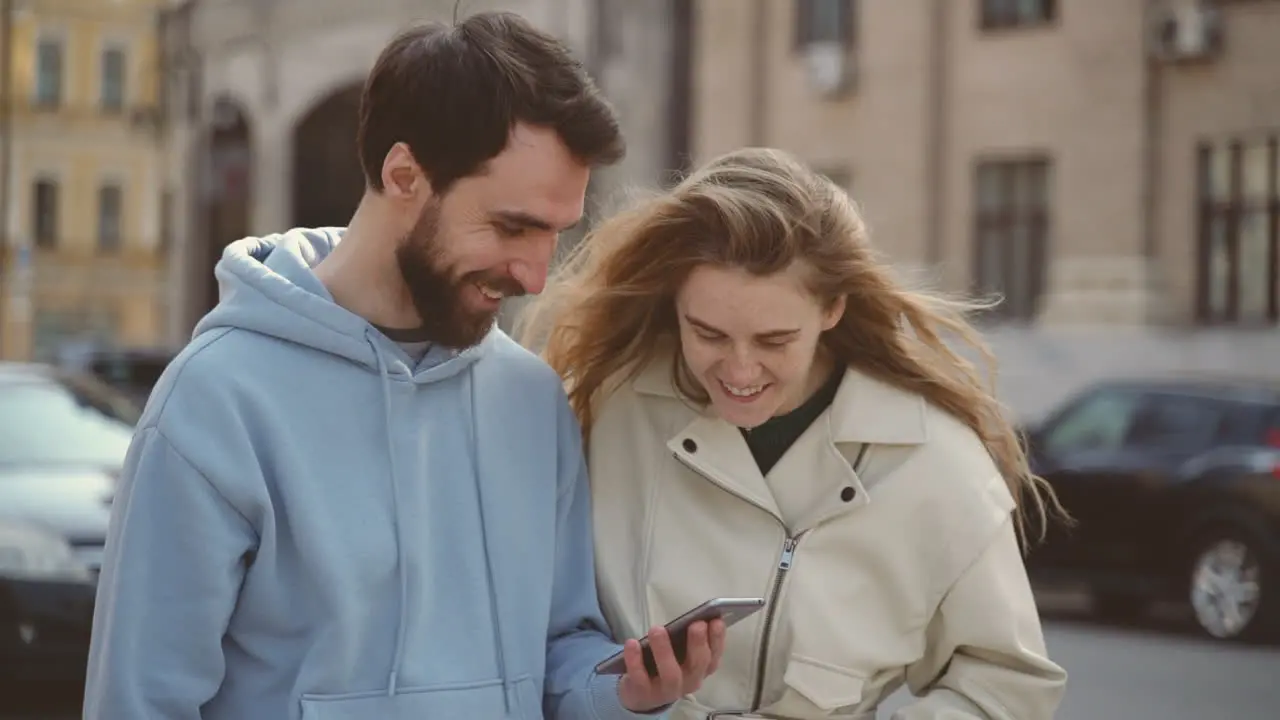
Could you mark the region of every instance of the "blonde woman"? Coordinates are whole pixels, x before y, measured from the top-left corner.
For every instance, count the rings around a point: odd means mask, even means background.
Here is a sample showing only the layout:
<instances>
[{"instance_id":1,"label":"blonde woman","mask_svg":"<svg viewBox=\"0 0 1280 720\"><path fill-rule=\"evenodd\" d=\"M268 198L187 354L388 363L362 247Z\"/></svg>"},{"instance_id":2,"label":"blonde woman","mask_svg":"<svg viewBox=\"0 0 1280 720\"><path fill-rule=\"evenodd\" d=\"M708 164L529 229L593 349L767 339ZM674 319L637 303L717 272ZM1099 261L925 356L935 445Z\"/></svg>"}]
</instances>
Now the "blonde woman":
<instances>
[{"instance_id":1,"label":"blonde woman","mask_svg":"<svg viewBox=\"0 0 1280 720\"><path fill-rule=\"evenodd\" d=\"M859 211L841 190L782 151L749 148L717 158L667 193L604 223L578 248L527 316L526 339L542 344L545 359L562 374L588 442L600 598L615 633L634 638L714 596L765 597L765 609L729 629L719 671L673 709L673 718L873 719L878 705L904 683L916 697L894 720L1041 720L1055 715L1067 675L1049 659L1019 547L1029 508L1038 520L1057 507L1045 485L1031 474L1015 433L975 369L941 339L947 333L991 357L962 316L963 305L903 289L872 250Z\"/></svg>"}]
</instances>

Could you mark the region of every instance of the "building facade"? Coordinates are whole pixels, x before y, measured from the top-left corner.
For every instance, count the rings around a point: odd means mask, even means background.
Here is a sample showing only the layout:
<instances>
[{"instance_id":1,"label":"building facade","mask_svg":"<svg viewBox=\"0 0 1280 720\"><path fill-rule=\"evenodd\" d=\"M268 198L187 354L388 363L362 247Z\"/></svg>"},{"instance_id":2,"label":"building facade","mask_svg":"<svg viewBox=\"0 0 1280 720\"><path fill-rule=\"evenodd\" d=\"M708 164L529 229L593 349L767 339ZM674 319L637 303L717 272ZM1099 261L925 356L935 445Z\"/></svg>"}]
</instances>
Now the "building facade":
<instances>
[{"instance_id":1,"label":"building facade","mask_svg":"<svg viewBox=\"0 0 1280 720\"><path fill-rule=\"evenodd\" d=\"M4 272L0 273L0 359L52 359L68 343L83 341L134 346L154 345L163 339L166 236L161 157L162 144L157 23L161 0L9 0L3 6L7 39L0 39L6 59L9 118L5 134L7 175L3 217Z\"/></svg>"},{"instance_id":2,"label":"building facade","mask_svg":"<svg viewBox=\"0 0 1280 720\"><path fill-rule=\"evenodd\" d=\"M909 274L949 290L993 292L1006 298L987 325L1005 366L1006 391L1017 408L1037 413L1068 389L1098 375L1190 370L1277 375L1280 350L1277 239L1280 107L1280 3L1273 0L1165 0L1083 3L1046 0L795 0L698 0L694 22L693 149L699 161L744 144L787 147L847 186L869 220L874 240Z\"/></svg>"},{"instance_id":3,"label":"building facade","mask_svg":"<svg viewBox=\"0 0 1280 720\"><path fill-rule=\"evenodd\" d=\"M180 192L183 204L175 216L175 235L182 240L174 246L168 336L172 344L182 344L199 318L217 301L212 268L227 243L243 237L277 232L296 226L345 225L363 193L363 176L357 160L355 138L359 92L366 75L384 44L411 22L451 19L456 3L452 0L225 0L218 2L194 0L177 5L165 24L170 116L167 184ZM593 183L593 195L603 197L623 186L660 177L669 149L665 133L640 128L651 113L664 113L671 63L653 56L669 43L667 13L682 0L612 3L621 22L637 32L606 48L595 39L599 8L609 0L478 0L461 4L464 14L495 8L516 11L565 40L584 60L608 65L612 85L639 93L645 101L622 107L633 136L628 164ZM626 71L631 66L643 68L652 82L636 82Z\"/></svg>"},{"instance_id":4,"label":"building facade","mask_svg":"<svg viewBox=\"0 0 1280 720\"><path fill-rule=\"evenodd\" d=\"M1035 414L1080 384L1097 376L1187 370L1271 375L1280 346L1277 318L1277 137L1280 133L1280 2L1270 0L1150 0L1132 3L1067 3L1050 0L645 0L476 0L463 11L502 8L518 11L570 42L619 109L631 149L625 162L593 179L591 212L606 213L631 187L663 185L685 165L746 144L790 148L849 189L868 217L875 239L907 276L954 290L998 293L1006 298L984 327L1000 355L1005 394L1019 412ZM411 21L452 16L453 0L374 0L358 5L336 0L196 0L182 4L166 24L170 126L165 180L177 193L168 338L179 344L217 298L211 268L228 241L296 226L345 223L363 190L353 141L359 85L385 41Z\"/></svg>"}]
</instances>

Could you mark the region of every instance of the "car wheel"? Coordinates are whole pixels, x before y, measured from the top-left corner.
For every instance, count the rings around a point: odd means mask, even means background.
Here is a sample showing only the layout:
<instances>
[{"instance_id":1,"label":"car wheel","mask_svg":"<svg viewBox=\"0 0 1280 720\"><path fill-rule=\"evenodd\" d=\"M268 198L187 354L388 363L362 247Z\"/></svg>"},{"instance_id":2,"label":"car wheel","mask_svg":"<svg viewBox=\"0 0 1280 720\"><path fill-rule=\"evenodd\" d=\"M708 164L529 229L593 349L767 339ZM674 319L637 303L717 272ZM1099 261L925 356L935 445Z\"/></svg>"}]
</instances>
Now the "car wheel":
<instances>
[{"instance_id":1,"label":"car wheel","mask_svg":"<svg viewBox=\"0 0 1280 720\"><path fill-rule=\"evenodd\" d=\"M1103 620L1117 622L1127 622L1140 619L1144 616L1151 604L1148 598L1139 594L1108 592L1095 592L1092 597L1092 607L1094 614Z\"/></svg>"},{"instance_id":2,"label":"car wheel","mask_svg":"<svg viewBox=\"0 0 1280 720\"><path fill-rule=\"evenodd\" d=\"M1262 634L1269 619L1265 614L1275 602L1274 596L1280 589L1276 584L1275 568L1261 553L1255 543L1243 533L1229 531L1211 532L1196 546L1191 565L1189 588L1189 598L1196 622L1201 631L1211 637L1222 640L1255 640Z\"/></svg>"}]
</instances>

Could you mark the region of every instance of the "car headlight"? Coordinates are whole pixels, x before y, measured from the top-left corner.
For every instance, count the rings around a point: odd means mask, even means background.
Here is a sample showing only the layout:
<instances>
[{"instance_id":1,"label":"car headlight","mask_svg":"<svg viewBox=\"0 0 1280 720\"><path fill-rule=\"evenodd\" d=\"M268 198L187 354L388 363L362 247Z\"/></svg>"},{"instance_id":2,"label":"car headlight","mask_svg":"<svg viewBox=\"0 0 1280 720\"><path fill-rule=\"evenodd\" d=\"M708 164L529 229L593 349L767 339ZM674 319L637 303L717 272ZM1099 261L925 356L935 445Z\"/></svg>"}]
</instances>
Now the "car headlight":
<instances>
[{"instance_id":1,"label":"car headlight","mask_svg":"<svg viewBox=\"0 0 1280 720\"><path fill-rule=\"evenodd\" d=\"M65 539L58 535L31 524L0 521L0 576L28 580L49 580L88 581L93 578L87 567L77 559L71 546Z\"/></svg>"}]
</instances>

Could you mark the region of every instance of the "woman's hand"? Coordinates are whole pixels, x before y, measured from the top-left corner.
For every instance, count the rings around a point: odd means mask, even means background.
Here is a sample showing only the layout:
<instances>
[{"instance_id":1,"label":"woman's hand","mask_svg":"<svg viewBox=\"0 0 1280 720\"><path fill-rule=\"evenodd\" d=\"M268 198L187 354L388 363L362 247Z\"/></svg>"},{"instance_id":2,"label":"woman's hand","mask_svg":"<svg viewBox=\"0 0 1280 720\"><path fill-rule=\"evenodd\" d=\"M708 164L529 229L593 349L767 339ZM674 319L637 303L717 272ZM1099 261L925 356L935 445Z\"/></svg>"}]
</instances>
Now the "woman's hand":
<instances>
[{"instance_id":1,"label":"woman's hand","mask_svg":"<svg viewBox=\"0 0 1280 720\"><path fill-rule=\"evenodd\" d=\"M648 634L649 643L658 672L657 677L650 677L645 665L640 642L634 639L627 640L624 646L626 673L620 681L618 691L623 706L632 712L645 713L673 703L682 697L697 691L705 678L714 673L718 666L724 648L725 628L723 620L715 619L709 622L699 621L691 624L687 630L685 662L681 664L676 657L667 631L661 626L653 627Z\"/></svg>"}]
</instances>

